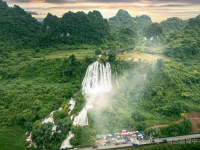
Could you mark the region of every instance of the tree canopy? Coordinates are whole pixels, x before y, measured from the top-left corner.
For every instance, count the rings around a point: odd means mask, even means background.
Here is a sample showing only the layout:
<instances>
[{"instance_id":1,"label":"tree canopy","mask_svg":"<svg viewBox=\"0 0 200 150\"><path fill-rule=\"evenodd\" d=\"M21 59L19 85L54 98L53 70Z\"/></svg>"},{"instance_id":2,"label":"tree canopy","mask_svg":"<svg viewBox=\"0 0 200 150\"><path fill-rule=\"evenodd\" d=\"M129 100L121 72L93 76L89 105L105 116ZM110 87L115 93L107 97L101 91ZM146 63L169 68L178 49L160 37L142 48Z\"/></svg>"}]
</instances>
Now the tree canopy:
<instances>
[{"instance_id":1,"label":"tree canopy","mask_svg":"<svg viewBox=\"0 0 200 150\"><path fill-rule=\"evenodd\" d=\"M154 37L161 36L163 31L162 28L162 26L161 25L157 23L154 23L149 26L145 28L145 37L148 39L152 37Z\"/></svg>"},{"instance_id":2,"label":"tree canopy","mask_svg":"<svg viewBox=\"0 0 200 150\"><path fill-rule=\"evenodd\" d=\"M183 29L184 29L188 22L187 20L183 20L179 18L175 17L171 18L169 18L166 20L161 22L160 25L161 25L163 30L163 34L166 35L172 34Z\"/></svg>"},{"instance_id":3,"label":"tree canopy","mask_svg":"<svg viewBox=\"0 0 200 150\"><path fill-rule=\"evenodd\" d=\"M14 7L8 7L6 3L1 0L0 3L0 36L1 40L0 47L12 50L23 48L28 48L47 47L52 46L58 44L66 44L73 45L82 43L86 44L101 44L108 40L111 38L109 25L106 19L104 19L99 11L90 11L87 15L83 12L79 12L75 13L71 12L66 13L60 18L49 13L45 18L42 24L40 23L28 13L18 6L14 4Z\"/></svg>"}]
</instances>

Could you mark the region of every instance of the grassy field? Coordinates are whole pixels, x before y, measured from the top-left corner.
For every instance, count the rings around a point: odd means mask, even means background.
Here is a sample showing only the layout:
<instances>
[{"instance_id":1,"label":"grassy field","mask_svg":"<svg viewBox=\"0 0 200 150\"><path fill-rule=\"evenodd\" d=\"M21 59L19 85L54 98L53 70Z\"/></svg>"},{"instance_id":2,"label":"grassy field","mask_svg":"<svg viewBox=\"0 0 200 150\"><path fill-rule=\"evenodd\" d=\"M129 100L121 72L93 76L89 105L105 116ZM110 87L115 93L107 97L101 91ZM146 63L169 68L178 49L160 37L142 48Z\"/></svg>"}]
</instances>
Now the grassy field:
<instances>
[{"instance_id":1,"label":"grassy field","mask_svg":"<svg viewBox=\"0 0 200 150\"><path fill-rule=\"evenodd\" d=\"M86 55L94 55L94 54L93 50L89 49L80 49L78 50L67 50L55 51L47 55L46 56L47 59L57 58L64 57L68 57L73 54L79 59L83 59ZM156 61L157 59L161 59L161 58L165 60L165 61L169 61L171 59L163 55L156 55L144 53L139 54L131 53L130 54L126 53L124 54L119 54L117 58L118 59L137 61L141 60L142 61Z\"/></svg>"},{"instance_id":2,"label":"grassy field","mask_svg":"<svg viewBox=\"0 0 200 150\"><path fill-rule=\"evenodd\" d=\"M26 149L26 138L23 136L25 133L24 129L23 129L19 127L8 127L10 128L0 129L0 150L21 150Z\"/></svg>"},{"instance_id":3,"label":"grassy field","mask_svg":"<svg viewBox=\"0 0 200 150\"><path fill-rule=\"evenodd\" d=\"M93 50L89 49L80 49L78 50L65 50L55 51L46 56L47 59L56 58L64 57L68 57L73 54L77 57L76 58L82 59L87 55L92 55L94 54Z\"/></svg>"},{"instance_id":4,"label":"grassy field","mask_svg":"<svg viewBox=\"0 0 200 150\"><path fill-rule=\"evenodd\" d=\"M168 61L171 59L163 55L157 55L159 54L155 55L157 54L153 55L154 54L141 53L139 54L131 53L129 54L120 54L118 55L118 59L130 60L131 62L131 60L134 61L140 61L138 60L144 61L148 61L152 62L153 60L153 62L157 60L158 59L165 59L163 60Z\"/></svg>"}]
</instances>

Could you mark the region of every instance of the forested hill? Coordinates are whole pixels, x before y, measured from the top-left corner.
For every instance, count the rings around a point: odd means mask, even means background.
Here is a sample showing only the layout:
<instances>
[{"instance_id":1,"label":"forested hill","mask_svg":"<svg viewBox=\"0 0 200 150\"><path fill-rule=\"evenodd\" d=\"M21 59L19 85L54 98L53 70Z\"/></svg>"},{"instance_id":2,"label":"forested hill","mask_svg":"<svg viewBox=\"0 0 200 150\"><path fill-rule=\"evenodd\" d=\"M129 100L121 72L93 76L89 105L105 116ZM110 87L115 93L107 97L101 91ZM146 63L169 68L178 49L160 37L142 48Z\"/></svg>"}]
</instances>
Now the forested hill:
<instances>
[{"instance_id":1,"label":"forested hill","mask_svg":"<svg viewBox=\"0 0 200 150\"><path fill-rule=\"evenodd\" d=\"M78 13L69 12L63 15L62 18L48 14L44 20L43 24L38 23L36 19L34 18L20 7L15 5L14 7L8 7L7 3L0 0L0 40L1 38L0 47L13 50L12 49L28 48L32 48L40 46L51 46L55 44L61 44L59 43L68 44L75 44L82 43L93 44L91 43L100 44L104 41L110 39L110 29L107 20L103 18L100 12L96 11L90 12L87 15L83 12L76 12Z\"/></svg>"},{"instance_id":2,"label":"forested hill","mask_svg":"<svg viewBox=\"0 0 200 150\"><path fill-rule=\"evenodd\" d=\"M151 24L152 24L151 18L149 16L145 15L140 16L132 17L131 16L127 11L121 9L117 12L116 16L113 17L109 19L109 23L111 30L111 31L115 32L119 32L122 28L129 28L136 32L144 31L143 30L143 29Z\"/></svg>"},{"instance_id":3,"label":"forested hill","mask_svg":"<svg viewBox=\"0 0 200 150\"><path fill-rule=\"evenodd\" d=\"M34 45L38 43L37 37L41 27L41 24L38 23L36 19L31 16L31 15L27 13L22 9L18 6L11 7L13 8L8 7L7 3L0 0L0 45L1 49L3 47L10 47L14 44L16 48L19 48L28 44L30 45Z\"/></svg>"},{"instance_id":4,"label":"forested hill","mask_svg":"<svg viewBox=\"0 0 200 150\"><path fill-rule=\"evenodd\" d=\"M179 18L175 17L171 18L169 18L166 20L161 22L160 25L162 26L163 32L164 35L168 35L173 33L177 31L179 31L183 29L184 29L188 22L187 20L183 20Z\"/></svg>"},{"instance_id":5,"label":"forested hill","mask_svg":"<svg viewBox=\"0 0 200 150\"><path fill-rule=\"evenodd\" d=\"M166 38L166 42L167 44L165 50L165 54L171 57L180 59L185 60L187 59L188 60L189 58L194 59L195 56L199 55L200 49L200 17L198 16L195 18L193 18L189 19L188 24L184 29L180 31L175 33L176 34L171 35Z\"/></svg>"},{"instance_id":6,"label":"forested hill","mask_svg":"<svg viewBox=\"0 0 200 150\"><path fill-rule=\"evenodd\" d=\"M48 44L59 43L71 44L84 43L90 44L93 43L97 43L95 44L103 43L103 40L111 38L110 37L110 29L107 20L103 19L101 13L97 11L93 11L86 14L83 12L79 12L75 13L71 12L65 13L62 18L59 18L50 14L48 14L43 23L43 33L45 33L41 40L45 40L47 39Z\"/></svg>"}]
</instances>

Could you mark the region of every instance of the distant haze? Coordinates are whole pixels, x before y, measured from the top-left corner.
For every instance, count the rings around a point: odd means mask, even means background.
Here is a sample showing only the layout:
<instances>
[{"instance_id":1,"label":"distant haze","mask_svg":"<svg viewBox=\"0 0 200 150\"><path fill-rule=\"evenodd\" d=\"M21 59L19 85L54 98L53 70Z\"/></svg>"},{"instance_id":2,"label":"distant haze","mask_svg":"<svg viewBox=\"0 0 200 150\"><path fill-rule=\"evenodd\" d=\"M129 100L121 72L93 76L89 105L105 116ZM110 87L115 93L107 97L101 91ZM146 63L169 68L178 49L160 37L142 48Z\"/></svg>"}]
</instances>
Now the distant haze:
<instances>
[{"instance_id":1,"label":"distant haze","mask_svg":"<svg viewBox=\"0 0 200 150\"><path fill-rule=\"evenodd\" d=\"M63 14L69 11L75 12L79 11L83 11L87 13L89 11L93 10L97 10L101 12L104 18L109 18L115 16L118 10L121 9L127 10L131 16L139 16L145 14L151 17L153 22L159 22L168 18L173 17L178 17L182 19L186 19L190 18L195 17L200 14L200 0L5 0L9 6L18 5L24 9L29 12L36 18L45 18L48 13L62 17Z\"/></svg>"}]
</instances>

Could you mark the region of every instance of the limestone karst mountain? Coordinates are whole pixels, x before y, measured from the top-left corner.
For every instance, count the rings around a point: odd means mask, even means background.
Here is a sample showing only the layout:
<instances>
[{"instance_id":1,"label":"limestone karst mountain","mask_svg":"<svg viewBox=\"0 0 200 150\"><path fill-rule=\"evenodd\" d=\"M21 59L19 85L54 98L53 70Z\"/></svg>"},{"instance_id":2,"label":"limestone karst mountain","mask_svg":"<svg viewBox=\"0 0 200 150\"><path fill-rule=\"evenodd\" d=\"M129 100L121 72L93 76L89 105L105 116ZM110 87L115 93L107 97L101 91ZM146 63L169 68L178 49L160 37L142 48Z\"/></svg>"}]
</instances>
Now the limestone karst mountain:
<instances>
[{"instance_id":1,"label":"limestone karst mountain","mask_svg":"<svg viewBox=\"0 0 200 150\"><path fill-rule=\"evenodd\" d=\"M120 9L117 13L116 16L113 17L109 19L109 23L111 30L111 31L115 32L119 32L121 29L125 28L129 28L136 32L139 32L143 30L143 29L151 24L152 24L151 18L149 16L145 15L133 17L131 17L131 15L125 10Z\"/></svg>"}]
</instances>

